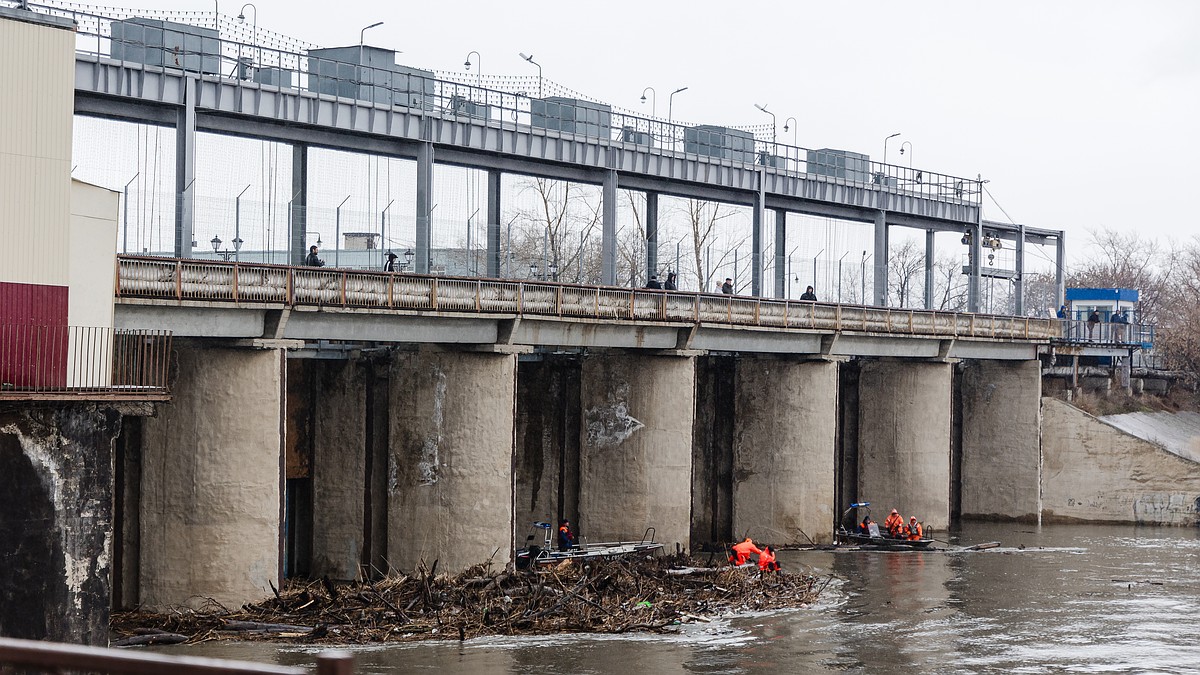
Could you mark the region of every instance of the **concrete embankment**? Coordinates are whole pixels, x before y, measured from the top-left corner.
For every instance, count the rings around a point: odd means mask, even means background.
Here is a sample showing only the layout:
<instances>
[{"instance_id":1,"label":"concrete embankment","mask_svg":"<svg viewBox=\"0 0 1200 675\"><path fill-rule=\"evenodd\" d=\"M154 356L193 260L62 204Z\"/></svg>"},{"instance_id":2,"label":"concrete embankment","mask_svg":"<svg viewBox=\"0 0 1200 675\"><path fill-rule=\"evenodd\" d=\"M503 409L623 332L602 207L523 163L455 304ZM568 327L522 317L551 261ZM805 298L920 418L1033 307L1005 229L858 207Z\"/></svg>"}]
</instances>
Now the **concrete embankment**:
<instances>
[{"instance_id":1,"label":"concrete embankment","mask_svg":"<svg viewBox=\"0 0 1200 675\"><path fill-rule=\"evenodd\" d=\"M1094 417L1064 402L1050 398L1042 398L1042 522L1127 522L1193 526L1200 523L1200 463L1149 440L1156 426L1143 417L1140 424L1144 437L1138 437L1117 427L1126 420L1112 422Z\"/></svg>"}]
</instances>

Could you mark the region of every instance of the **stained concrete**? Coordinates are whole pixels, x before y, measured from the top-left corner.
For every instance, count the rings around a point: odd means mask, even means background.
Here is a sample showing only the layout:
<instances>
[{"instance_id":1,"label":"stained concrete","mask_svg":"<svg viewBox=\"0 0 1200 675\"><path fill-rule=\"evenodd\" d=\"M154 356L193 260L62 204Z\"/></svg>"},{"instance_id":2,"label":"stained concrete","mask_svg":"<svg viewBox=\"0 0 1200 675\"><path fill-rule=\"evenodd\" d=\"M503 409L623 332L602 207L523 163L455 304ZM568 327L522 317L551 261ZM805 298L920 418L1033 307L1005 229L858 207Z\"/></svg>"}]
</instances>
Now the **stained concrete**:
<instances>
[{"instance_id":1,"label":"stained concrete","mask_svg":"<svg viewBox=\"0 0 1200 675\"><path fill-rule=\"evenodd\" d=\"M941 531L948 526L950 517L951 387L952 366L946 363L882 360L862 362L859 384L859 436L858 499L871 502L877 515L895 507L907 518L914 515L928 526Z\"/></svg>"},{"instance_id":2,"label":"stained concrete","mask_svg":"<svg viewBox=\"0 0 1200 675\"><path fill-rule=\"evenodd\" d=\"M531 524L536 521L578 520L579 472L580 358L548 356L538 360L521 362L517 368L516 439L514 463L514 504L516 541L521 545L531 532Z\"/></svg>"},{"instance_id":3,"label":"stained concrete","mask_svg":"<svg viewBox=\"0 0 1200 675\"><path fill-rule=\"evenodd\" d=\"M1041 511L1040 494L1041 452L1040 364L1036 361L971 361L963 365L961 385L962 426L961 477L961 516L965 518L1036 521Z\"/></svg>"},{"instance_id":4,"label":"stained concrete","mask_svg":"<svg viewBox=\"0 0 1200 675\"><path fill-rule=\"evenodd\" d=\"M315 369L316 395L313 408L312 509L312 555L310 574L338 579L358 579L363 550L366 455L366 372L359 360L309 360L306 365Z\"/></svg>"},{"instance_id":5,"label":"stained concrete","mask_svg":"<svg viewBox=\"0 0 1200 675\"><path fill-rule=\"evenodd\" d=\"M694 357L682 356L663 356L624 352L591 353L583 360L580 399L582 404L580 473L579 530L591 541L640 539L647 527L655 527L657 538L672 550L676 544L688 549L690 532L692 434L694 402Z\"/></svg>"},{"instance_id":6,"label":"stained concrete","mask_svg":"<svg viewBox=\"0 0 1200 675\"><path fill-rule=\"evenodd\" d=\"M1043 459L1042 488L1043 522L1115 522L1194 526L1200 523L1200 464L1175 454L1155 444L1129 434L1063 402L1050 398L1042 398L1042 451Z\"/></svg>"},{"instance_id":7,"label":"stained concrete","mask_svg":"<svg viewBox=\"0 0 1200 675\"><path fill-rule=\"evenodd\" d=\"M738 363L735 387L736 429L733 446L733 531L735 537L750 536L758 540L777 544L806 543L810 537L818 543L831 543L834 512L838 363L821 361L800 362L769 358L741 358Z\"/></svg>"},{"instance_id":8,"label":"stained concrete","mask_svg":"<svg viewBox=\"0 0 1200 675\"><path fill-rule=\"evenodd\" d=\"M25 405L0 407L0 599L0 636L106 646L108 641L112 539L112 470L113 444L120 425L120 413L90 404Z\"/></svg>"},{"instance_id":9,"label":"stained concrete","mask_svg":"<svg viewBox=\"0 0 1200 675\"><path fill-rule=\"evenodd\" d=\"M697 357L695 368L695 409L693 427L691 521L690 539L693 549L707 545L726 546L733 540L732 519L733 448L735 420L734 387L737 359L733 356L710 355Z\"/></svg>"},{"instance_id":10,"label":"stained concrete","mask_svg":"<svg viewBox=\"0 0 1200 675\"><path fill-rule=\"evenodd\" d=\"M143 423L140 554L140 600L145 608L204 603L210 598L232 608L270 594L270 584L280 585L280 488L282 468L284 359L282 350L237 349L191 345L177 349L172 402L161 405L157 416Z\"/></svg>"},{"instance_id":11,"label":"stained concrete","mask_svg":"<svg viewBox=\"0 0 1200 675\"><path fill-rule=\"evenodd\" d=\"M1200 413L1189 411L1170 412L1160 411L1156 412L1138 412L1104 416L1099 419L1130 434L1148 441L1186 459L1200 462Z\"/></svg>"},{"instance_id":12,"label":"stained concrete","mask_svg":"<svg viewBox=\"0 0 1200 675\"><path fill-rule=\"evenodd\" d=\"M513 526L512 477L516 359L515 355L471 352L421 351L397 353L391 365L391 422L389 430L390 459L388 485L388 559L395 568L407 572L415 570L423 560L429 567L438 560L438 571L456 572L495 556L496 564L504 566L512 549Z\"/></svg>"}]
</instances>

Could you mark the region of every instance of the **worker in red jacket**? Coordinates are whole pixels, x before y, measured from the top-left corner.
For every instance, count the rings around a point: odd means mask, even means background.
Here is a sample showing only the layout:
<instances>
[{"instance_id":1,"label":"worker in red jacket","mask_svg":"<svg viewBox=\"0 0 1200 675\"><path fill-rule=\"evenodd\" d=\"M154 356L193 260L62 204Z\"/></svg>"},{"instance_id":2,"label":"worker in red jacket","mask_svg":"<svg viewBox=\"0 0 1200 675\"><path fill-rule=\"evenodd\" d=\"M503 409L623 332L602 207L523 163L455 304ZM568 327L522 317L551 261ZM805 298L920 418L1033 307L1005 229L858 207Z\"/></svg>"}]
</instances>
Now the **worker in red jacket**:
<instances>
[{"instance_id":1,"label":"worker in red jacket","mask_svg":"<svg viewBox=\"0 0 1200 675\"><path fill-rule=\"evenodd\" d=\"M754 544L751 538L747 537L743 542L736 544L732 547L733 553L729 561L735 565L742 565L748 562L751 554L756 554L761 555L762 551Z\"/></svg>"},{"instance_id":2,"label":"worker in red jacket","mask_svg":"<svg viewBox=\"0 0 1200 675\"><path fill-rule=\"evenodd\" d=\"M904 526L903 519L896 509L892 509L888 516L884 522L884 528L890 537L895 538L902 538Z\"/></svg>"},{"instance_id":3,"label":"worker in red jacket","mask_svg":"<svg viewBox=\"0 0 1200 675\"><path fill-rule=\"evenodd\" d=\"M766 546L759 555L758 564L760 571L779 571L780 567L776 559L774 549L770 546Z\"/></svg>"},{"instance_id":4,"label":"worker in red jacket","mask_svg":"<svg viewBox=\"0 0 1200 675\"><path fill-rule=\"evenodd\" d=\"M913 541L919 540L923 538L923 528L915 516L911 516L906 531L907 539Z\"/></svg>"}]
</instances>

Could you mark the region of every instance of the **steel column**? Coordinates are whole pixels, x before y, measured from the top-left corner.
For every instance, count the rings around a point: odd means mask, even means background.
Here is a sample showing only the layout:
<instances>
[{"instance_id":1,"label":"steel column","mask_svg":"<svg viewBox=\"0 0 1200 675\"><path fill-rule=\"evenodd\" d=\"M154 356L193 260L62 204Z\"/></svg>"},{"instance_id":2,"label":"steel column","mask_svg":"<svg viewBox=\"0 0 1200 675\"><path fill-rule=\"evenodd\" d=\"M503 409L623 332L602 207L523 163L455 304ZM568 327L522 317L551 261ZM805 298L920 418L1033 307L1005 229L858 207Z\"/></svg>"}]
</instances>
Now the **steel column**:
<instances>
[{"instance_id":1,"label":"steel column","mask_svg":"<svg viewBox=\"0 0 1200 675\"><path fill-rule=\"evenodd\" d=\"M1014 314L1022 317L1025 313L1024 293L1025 289L1025 282L1024 278L1025 270L1025 229L1024 225L1019 225L1015 251L1015 278L1014 291L1015 295L1014 302Z\"/></svg>"},{"instance_id":2,"label":"steel column","mask_svg":"<svg viewBox=\"0 0 1200 675\"><path fill-rule=\"evenodd\" d=\"M977 313L981 308L981 270L982 240L983 234L982 221L981 217L972 225L969 249L970 253L968 287L968 312Z\"/></svg>"},{"instance_id":3,"label":"steel column","mask_svg":"<svg viewBox=\"0 0 1200 675\"><path fill-rule=\"evenodd\" d=\"M874 298L873 305L881 307L886 306L888 301L888 234L886 216L886 212L878 211L875 216L874 227Z\"/></svg>"},{"instance_id":4,"label":"steel column","mask_svg":"<svg viewBox=\"0 0 1200 675\"><path fill-rule=\"evenodd\" d=\"M1066 253L1065 244L1065 232L1059 232L1057 237L1056 254L1056 305L1060 307L1065 304L1065 257Z\"/></svg>"},{"instance_id":5,"label":"steel column","mask_svg":"<svg viewBox=\"0 0 1200 675\"><path fill-rule=\"evenodd\" d=\"M184 106L178 110L176 122L176 198L178 202L175 212L175 257L180 258L192 258L192 242L194 238L195 195L196 115L195 108L198 82L195 78L186 77L184 81Z\"/></svg>"},{"instance_id":6,"label":"steel column","mask_svg":"<svg viewBox=\"0 0 1200 675\"><path fill-rule=\"evenodd\" d=\"M646 191L646 212L645 216L646 234L646 277L658 274L658 193Z\"/></svg>"},{"instance_id":7,"label":"steel column","mask_svg":"<svg viewBox=\"0 0 1200 675\"><path fill-rule=\"evenodd\" d=\"M933 230L926 230L926 242L924 263L925 279L925 309L932 310L934 301L934 288L935 284L934 269L936 252L935 239L936 232Z\"/></svg>"},{"instance_id":8,"label":"steel column","mask_svg":"<svg viewBox=\"0 0 1200 675\"><path fill-rule=\"evenodd\" d=\"M602 267L601 284L611 286L616 285L616 244L618 176L616 170L605 170L602 186Z\"/></svg>"},{"instance_id":9,"label":"steel column","mask_svg":"<svg viewBox=\"0 0 1200 675\"><path fill-rule=\"evenodd\" d=\"M298 266L303 265L306 256L307 222L308 145L297 143L292 145L292 181L291 185L292 197L288 215L290 226L290 264Z\"/></svg>"},{"instance_id":10,"label":"steel column","mask_svg":"<svg viewBox=\"0 0 1200 675\"><path fill-rule=\"evenodd\" d=\"M786 219L787 211L783 209L775 209L774 272L774 298L786 298L786 282L788 274L786 255Z\"/></svg>"},{"instance_id":11,"label":"steel column","mask_svg":"<svg viewBox=\"0 0 1200 675\"><path fill-rule=\"evenodd\" d=\"M754 197L753 212L752 249L750 265L751 271L751 294L756 297L761 297L763 293L763 233L766 218L765 195L766 176L764 168L760 168L757 174L757 187ZM735 284L739 282L735 279Z\"/></svg>"},{"instance_id":12,"label":"steel column","mask_svg":"<svg viewBox=\"0 0 1200 675\"><path fill-rule=\"evenodd\" d=\"M498 170L489 170L487 175L488 183L487 210L487 276L493 278L500 278L501 256L500 252L501 230L501 179L502 173Z\"/></svg>"},{"instance_id":13,"label":"steel column","mask_svg":"<svg viewBox=\"0 0 1200 675\"><path fill-rule=\"evenodd\" d=\"M416 179L416 222L414 271L419 274L428 274L430 270L431 214L434 207L432 203L434 150L432 142L422 142L418 149Z\"/></svg>"}]
</instances>

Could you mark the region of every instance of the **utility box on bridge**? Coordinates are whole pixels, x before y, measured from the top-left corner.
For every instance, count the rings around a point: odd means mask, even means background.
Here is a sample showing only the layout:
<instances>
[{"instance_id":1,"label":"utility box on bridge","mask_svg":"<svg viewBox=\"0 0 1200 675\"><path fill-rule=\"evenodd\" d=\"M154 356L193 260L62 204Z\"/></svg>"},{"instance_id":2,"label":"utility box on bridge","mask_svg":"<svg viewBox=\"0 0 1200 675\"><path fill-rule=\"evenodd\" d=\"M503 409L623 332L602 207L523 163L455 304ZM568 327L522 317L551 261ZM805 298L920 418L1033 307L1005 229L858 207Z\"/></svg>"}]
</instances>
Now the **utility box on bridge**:
<instances>
[{"instance_id":1,"label":"utility box on bridge","mask_svg":"<svg viewBox=\"0 0 1200 675\"><path fill-rule=\"evenodd\" d=\"M179 68L187 71L214 74L221 74L221 48L218 30L162 20L143 18L132 18L111 22L111 57L115 59L169 68Z\"/></svg>"},{"instance_id":2,"label":"utility box on bridge","mask_svg":"<svg viewBox=\"0 0 1200 675\"><path fill-rule=\"evenodd\" d=\"M543 99L531 99L531 124L536 127L557 131L607 139L611 137L611 105L564 97L548 97Z\"/></svg>"},{"instance_id":3,"label":"utility box on bridge","mask_svg":"<svg viewBox=\"0 0 1200 675\"><path fill-rule=\"evenodd\" d=\"M807 150L807 168L806 173L839 178L862 183L871 182L870 171L870 159L868 155L849 151L825 148L816 150Z\"/></svg>"},{"instance_id":4,"label":"utility box on bridge","mask_svg":"<svg viewBox=\"0 0 1200 675\"><path fill-rule=\"evenodd\" d=\"M388 105L424 109L428 107L435 91L435 78L432 72L399 65L395 62L396 51L375 47L355 45L352 46L308 50L308 90L319 93Z\"/></svg>"},{"instance_id":5,"label":"utility box on bridge","mask_svg":"<svg viewBox=\"0 0 1200 675\"><path fill-rule=\"evenodd\" d=\"M755 139L752 133L741 130L711 125L701 125L684 128L684 148L687 153L733 160L750 164L755 163L758 158L755 148Z\"/></svg>"}]
</instances>

